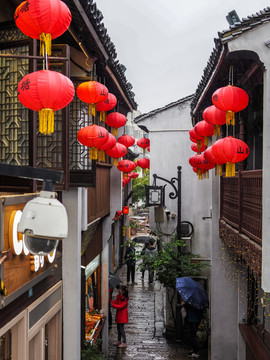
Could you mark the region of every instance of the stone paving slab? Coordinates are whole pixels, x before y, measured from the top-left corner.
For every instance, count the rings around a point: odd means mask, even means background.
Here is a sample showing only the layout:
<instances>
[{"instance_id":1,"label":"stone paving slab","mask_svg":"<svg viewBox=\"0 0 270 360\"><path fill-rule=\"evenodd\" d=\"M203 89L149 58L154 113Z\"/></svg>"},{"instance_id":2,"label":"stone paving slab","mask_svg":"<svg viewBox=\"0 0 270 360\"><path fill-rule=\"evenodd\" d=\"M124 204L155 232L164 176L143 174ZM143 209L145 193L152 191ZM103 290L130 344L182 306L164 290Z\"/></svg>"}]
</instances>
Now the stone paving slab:
<instances>
[{"instance_id":1,"label":"stone paving slab","mask_svg":"<svg viewBox=\"0 0 270 360\"><path fill-rule=\"evenodd\" d=\"M148 284L147 272L144 280L141 279L141 273L137 270L135 280L137 284L128 284L129 296L129 323L125 325L127 341L127 348L123 349L112 345L117 339L117 330L115 322L115 309L112 310L113 320L113 325L111 330L109 330L109 344L107 360L173 360L185 360L190 359L185 355L187 350L180 347L179 344L168 340L163 336L164 326L164 315L165 289L158 283ZM123 284L126 284L126 265L117 273L121 279ZM208 357L201 356L200 360L204 360ZM117 294L116 289L113 294L113 299Z\"/></svg>"}]
</instances>

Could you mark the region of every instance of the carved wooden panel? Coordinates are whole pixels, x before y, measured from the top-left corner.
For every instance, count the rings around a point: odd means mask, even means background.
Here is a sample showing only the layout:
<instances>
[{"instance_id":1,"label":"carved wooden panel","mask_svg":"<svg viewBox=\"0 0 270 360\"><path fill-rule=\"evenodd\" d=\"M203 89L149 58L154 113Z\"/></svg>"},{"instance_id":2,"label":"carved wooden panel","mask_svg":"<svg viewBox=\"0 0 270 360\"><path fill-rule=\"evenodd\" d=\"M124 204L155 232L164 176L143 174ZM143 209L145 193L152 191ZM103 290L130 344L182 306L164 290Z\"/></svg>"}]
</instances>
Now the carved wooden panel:
<instances>
[{"instance_id":1,"label":"carved wooden panel","mask_svg":"<svg viewBox=\"0 0 270 360\"><path fill-rule=\"evenodd\" d=\"M256 243L243 234L239 234L237 230L233 228L224 221L220 219L219 226L219 233L220 237L225 243L228 247L233 248L237 256L242 259L251 270L257 275L261 275L262 257L262 250L261 246Z\"/></svg>"}]
</instances>

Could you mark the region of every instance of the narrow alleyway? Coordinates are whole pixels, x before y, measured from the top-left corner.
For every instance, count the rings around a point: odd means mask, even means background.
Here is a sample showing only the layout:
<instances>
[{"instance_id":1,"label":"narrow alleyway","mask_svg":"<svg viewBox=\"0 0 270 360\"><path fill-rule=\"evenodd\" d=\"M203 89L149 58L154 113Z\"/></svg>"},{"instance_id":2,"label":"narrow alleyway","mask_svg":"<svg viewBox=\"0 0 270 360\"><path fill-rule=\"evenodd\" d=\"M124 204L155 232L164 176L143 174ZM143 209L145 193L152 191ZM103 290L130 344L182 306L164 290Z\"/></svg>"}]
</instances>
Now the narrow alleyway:
<instances>
[{"instance_id":1,"label":"narrow alleyway","mask_svg":"<svg viewBox=\"0 0 270 360\"><path fill-rule=\"evenodd\" d=\"M113 324L112 328L109 332L109 343L108 360L126 360L130 359L135 360L185 360L190 359L185 355L188 349L183 349L177 343L168 340L163 336L164 324L164 314L165 292L164 288L158 283L148 284L148 272L145 273L145 279L141 280L141 272L137 270L135 278L135 284L128 284L129 296L129 323L125 325L128 348L119 348L112 345L117 339L117 331L115 321L115 309L112 310L113 320ZM121 279L123 284L126 284L126 265L117 273ZM114 289L113 298L118 294ZM200 359L207 359L207 357L200 356Z\"/></svg>"}]
</instances>

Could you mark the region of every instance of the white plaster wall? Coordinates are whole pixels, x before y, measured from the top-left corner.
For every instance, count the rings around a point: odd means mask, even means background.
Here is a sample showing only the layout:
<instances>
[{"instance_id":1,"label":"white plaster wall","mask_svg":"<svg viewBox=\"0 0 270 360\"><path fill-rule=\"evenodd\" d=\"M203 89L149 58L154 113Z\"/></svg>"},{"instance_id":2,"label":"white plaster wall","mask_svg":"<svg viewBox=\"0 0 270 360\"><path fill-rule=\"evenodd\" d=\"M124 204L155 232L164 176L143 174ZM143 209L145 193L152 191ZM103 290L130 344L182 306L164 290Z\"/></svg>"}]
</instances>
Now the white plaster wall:
<instances>
[{"instance_id":1,"label":"white plaster wall","mask_svg":"<svg viewBox=\"0 0 270 360\"><path fill-rule=\"evenodd\" d=\"M190 221L194 227L194 234L192 240L192 252L198 254L203 257L211 257L211 220L202 220L202 217L209 216L212 201L211 190L211 179L199 180L189 164L189 158L195 154L191 149L191 142L189 138L189 131L192 127L190 115L190 101L186 101L184 104L176 105L171 108L162 111L153 116L148 119L140 121L138 125L144 125L149 129L150 147L150 185L152 182L154 173L169 180L174 177L177 177L177 167L182 165L182 184L181 188L182 198L181 216L182 220ZM165 203L167 208L172 212L177 213L177 200L170 200L169 193L174 189L168 184L165 190ZM170 218L168 226L166 222L161 224L161 228L165 232L173 227L169 226L172 222L176 227L176 220ZM150 226L155 228L153 213L151 210L150 217ZM164 182L157 180L157 185L164 185Z\"/></svg>"},{"instance_id":2,"label":"white plaster wall","mask_svg":"<svg viewBox=\"0 0 270 360\"><path fill-rule=\"evenodd\" d=\"M80 359L80 338L81 330L80 326L81 314L81 229L82 207L82 193L81 188L72 188L67 192L63 192L63 203L66 208L68 216L68 237L63 240L62 265L63 289L63 360L76 360Z\"/></svg>"}]
</instances>

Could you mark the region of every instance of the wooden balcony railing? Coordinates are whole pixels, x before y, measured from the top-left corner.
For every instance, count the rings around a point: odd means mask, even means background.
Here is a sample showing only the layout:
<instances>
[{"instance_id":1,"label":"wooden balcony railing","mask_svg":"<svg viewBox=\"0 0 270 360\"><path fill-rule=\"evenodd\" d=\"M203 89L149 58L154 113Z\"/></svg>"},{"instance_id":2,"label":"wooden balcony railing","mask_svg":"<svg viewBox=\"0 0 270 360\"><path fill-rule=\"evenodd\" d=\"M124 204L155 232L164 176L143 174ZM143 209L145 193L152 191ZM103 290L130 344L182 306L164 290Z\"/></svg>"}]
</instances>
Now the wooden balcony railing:
<instances>
[{"instance_id":1,"label":"wooden balcony railing","mask_svg":"<svg viewBox=\"0 0 270 360\"><path fill-rule=\"evenodd\" d=\"M234 228L238 230L239 234L244 234L260 245L262 244L262 170L254 170L250 171L239 171L235 177L221 177L220 218L229 224Z\"/></svg>"}]
</instances>

